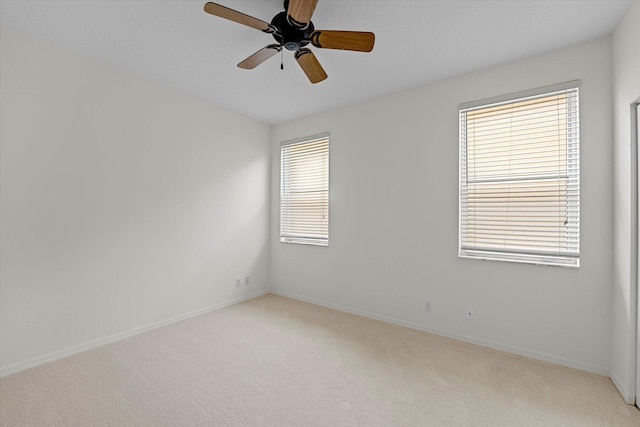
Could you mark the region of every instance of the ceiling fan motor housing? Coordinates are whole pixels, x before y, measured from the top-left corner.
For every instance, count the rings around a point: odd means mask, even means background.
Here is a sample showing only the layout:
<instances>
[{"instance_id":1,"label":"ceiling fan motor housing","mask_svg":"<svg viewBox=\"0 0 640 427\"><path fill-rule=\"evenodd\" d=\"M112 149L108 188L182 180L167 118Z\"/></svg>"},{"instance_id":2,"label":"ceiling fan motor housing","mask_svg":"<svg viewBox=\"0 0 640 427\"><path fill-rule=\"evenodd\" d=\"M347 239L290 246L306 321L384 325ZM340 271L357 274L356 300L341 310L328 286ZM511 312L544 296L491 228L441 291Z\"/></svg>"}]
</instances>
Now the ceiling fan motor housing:
<instances>
[{"instance_id":1,"label":"ceiling fan motor housing","mask_svg":"<svg viewBox=\"0 0 640 427\"><path fill-rule=\"evenodd\" d=\"M272 35L277 42L288 50L292 51L296 51L310 43L310 37L314 30L314 24L310 21L307 26L308 27L302 29L294 26L287 20L287 12L283 11L278 14L272 19L271 24L280 30Z\"/></svg>"}]
</instances>

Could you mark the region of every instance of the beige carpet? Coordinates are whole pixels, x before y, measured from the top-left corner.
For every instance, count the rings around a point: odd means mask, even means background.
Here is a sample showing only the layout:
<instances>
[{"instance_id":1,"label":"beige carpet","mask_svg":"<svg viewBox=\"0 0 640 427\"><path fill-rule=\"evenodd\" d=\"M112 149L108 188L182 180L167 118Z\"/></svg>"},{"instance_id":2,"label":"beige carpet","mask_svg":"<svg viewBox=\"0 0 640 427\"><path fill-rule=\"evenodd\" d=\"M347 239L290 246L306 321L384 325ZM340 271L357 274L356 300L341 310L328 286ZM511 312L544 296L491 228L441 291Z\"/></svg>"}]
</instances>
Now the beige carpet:
<instances>
[{"instance_id":1,"label":"beige carpet","mask_svg":"<svg viewBox=\"0 0 640 427\"><path fill-rule=\"evenodd\" d=\"M417 426L640 426L640 411L625 404L608 378L515 356L277 296L268 295L0 379L0 424L7 426Z\"/></svg>"}]
</instances>

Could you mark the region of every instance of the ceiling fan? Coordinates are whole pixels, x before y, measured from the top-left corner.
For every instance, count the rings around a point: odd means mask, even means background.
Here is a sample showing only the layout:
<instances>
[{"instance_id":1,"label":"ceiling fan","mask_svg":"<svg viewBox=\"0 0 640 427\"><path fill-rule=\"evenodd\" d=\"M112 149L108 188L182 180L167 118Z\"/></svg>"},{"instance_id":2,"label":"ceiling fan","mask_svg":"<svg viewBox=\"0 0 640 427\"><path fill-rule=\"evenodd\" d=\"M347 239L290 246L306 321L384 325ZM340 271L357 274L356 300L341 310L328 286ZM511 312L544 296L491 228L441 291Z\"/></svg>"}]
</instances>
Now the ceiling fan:
<instances>
[{"instance_id":1,"label":"ceiling fan","mask_svg":"<svg viewBox=\"0 0 640 427\"><path fill-rule=\"evenodd\" d=\"M283 47L288 50L295 52L295 58L311 83L317 83L326 79L328 76L312 51L305 46L309 44L317 48L322 48L366 52L372 51L376 36L370 32L322 30L315 30L311 18L319 0L284 0L284 6L285 10L275 15L269 23L215 3L209 2L204 5L204 12L242 24L272 35L277 43L268 45L239 63L238 67L245 69L253 69L281 51Z\"/></svg>"}]
</instances>

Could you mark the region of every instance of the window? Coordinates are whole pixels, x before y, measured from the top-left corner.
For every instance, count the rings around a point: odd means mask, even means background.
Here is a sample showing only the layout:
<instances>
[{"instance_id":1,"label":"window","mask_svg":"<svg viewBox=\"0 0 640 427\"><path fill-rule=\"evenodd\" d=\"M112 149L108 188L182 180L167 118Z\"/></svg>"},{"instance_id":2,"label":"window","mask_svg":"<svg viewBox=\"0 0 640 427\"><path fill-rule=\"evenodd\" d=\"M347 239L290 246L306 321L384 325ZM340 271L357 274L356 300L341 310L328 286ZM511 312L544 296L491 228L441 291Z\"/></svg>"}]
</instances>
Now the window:
<instances>
[{"instance_id":1,"label":"window","mask_svg":"<svg viewBox=\"0 0 640 427\"><path fill-rule=\"evenodd\" d=\"M500 260L552 265L579 266L580 218L579 90L579 82L571 82L519 94L461 105L459 110L460 156L459 257Z\"/></svg>"},{"instance_id":2,"label":"window","mask_svg":"<svg viewBox=\"0 0 640 427\"><path fill-rule=\"evenodd\" d=\"M329 137L327 133L319 136L281 143L280 236L280 242L295 243L328 246L329 218Z\"/></svg>"}]
</instances>

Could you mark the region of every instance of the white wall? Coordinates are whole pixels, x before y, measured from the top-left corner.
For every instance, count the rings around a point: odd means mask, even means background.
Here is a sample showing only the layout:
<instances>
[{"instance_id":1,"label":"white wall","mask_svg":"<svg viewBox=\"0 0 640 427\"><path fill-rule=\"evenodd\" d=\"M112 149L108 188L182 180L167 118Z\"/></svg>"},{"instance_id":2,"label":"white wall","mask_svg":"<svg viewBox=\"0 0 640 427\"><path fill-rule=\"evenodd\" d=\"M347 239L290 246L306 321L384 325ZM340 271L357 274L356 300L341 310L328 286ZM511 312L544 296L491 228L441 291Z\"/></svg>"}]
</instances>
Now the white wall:
<instances>
[{"instance_id":1,"label":"white wall","mask_svg":"<svg viewBox=\"0 0 640 427\"><path fill-rule=\"evenodd\" d=\"M5 374L105 342L160 323L268 291L269 187L269 126L185 96L74 53L4 29L1 34L1 127L1 271L0 366ZM250 275L251 286L237 289L233 279Z\"/></svg>"},{"instance_id":2,"label":"white wall","mask_svg":"<svg viewBox=\"0 0 640 427\"><path fill-rule=\"evenodd\" d=\"M630 104L640 97L640 33L637 28L640 21L640 2L634 2L613 34L613 63L614 131L614 250L612 299L612 358L611 377L626 400L631 404L635 396L634 376L635 368L635 307L635 283L631 283L630 243L631 213L630 164L631 160L630 141Z\"/></svg>"},{"instance_id":3,"label":"white wall","mask_svg":"<svg viewBox=\"0 0 640 427\"><path fill-rule=\"evenodd\" d=\"M274 292L526 355L590 371L609 374L610 360L612 250L612 110L610 39L606 38L557 52L420 87L380 99L275 126L272 135L271 281ZM458 125L457 104L576 79L581 79L582 239L581 269L574 269L461 259L457 258L458 204ZM286 140L330 131L330 246L326 248L279 243L279 142ZM465 306L475 306L476 320L465 320ZM423 312L424 300L432 302L432 313Z\"/></svg>"}]
</instances>

